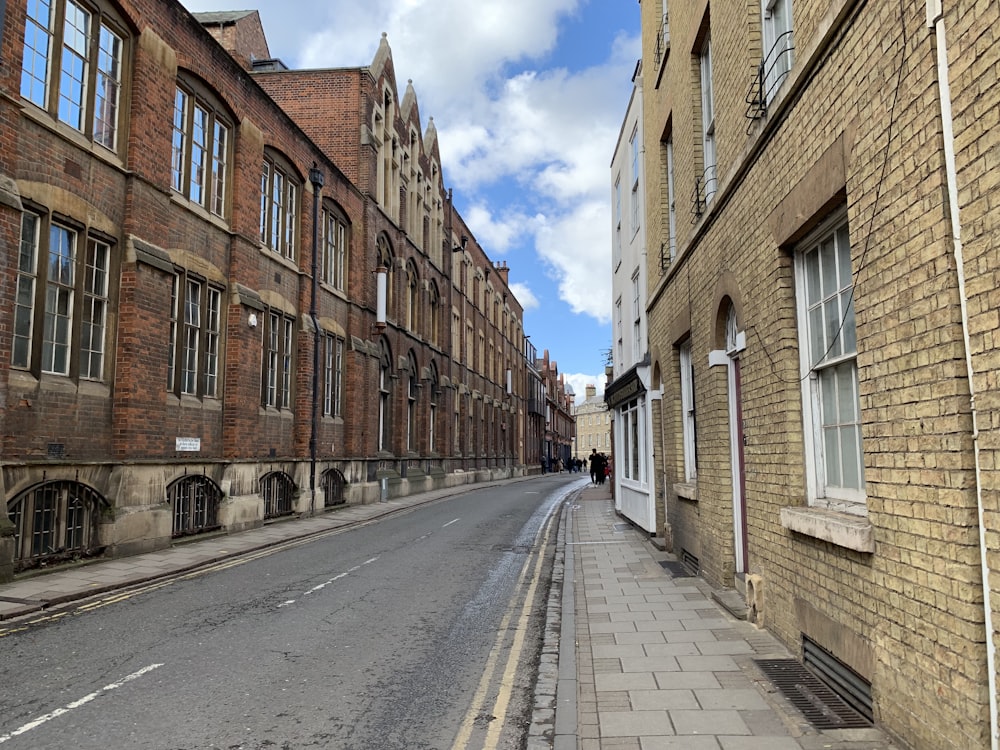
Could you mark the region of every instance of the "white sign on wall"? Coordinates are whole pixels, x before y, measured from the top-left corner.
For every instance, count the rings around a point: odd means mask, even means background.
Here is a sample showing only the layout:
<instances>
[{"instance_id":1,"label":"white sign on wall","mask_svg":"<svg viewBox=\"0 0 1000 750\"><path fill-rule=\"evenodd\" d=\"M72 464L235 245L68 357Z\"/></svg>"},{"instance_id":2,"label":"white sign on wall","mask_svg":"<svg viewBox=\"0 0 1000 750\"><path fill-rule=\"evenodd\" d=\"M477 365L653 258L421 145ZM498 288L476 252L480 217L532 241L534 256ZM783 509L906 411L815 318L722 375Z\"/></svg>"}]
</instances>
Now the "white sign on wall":
<instances>
[{"instance_id":1,"label":"white sign on wall","mask_svg":"<svg viewBox=\"0 0 1000 750\"><path fill-rule=\"evenodd\" d=\"M200 438L191 438L177 437L175 450L178 452L199 452L201 449L201 442Z\"/></svg>"}]
</instances>

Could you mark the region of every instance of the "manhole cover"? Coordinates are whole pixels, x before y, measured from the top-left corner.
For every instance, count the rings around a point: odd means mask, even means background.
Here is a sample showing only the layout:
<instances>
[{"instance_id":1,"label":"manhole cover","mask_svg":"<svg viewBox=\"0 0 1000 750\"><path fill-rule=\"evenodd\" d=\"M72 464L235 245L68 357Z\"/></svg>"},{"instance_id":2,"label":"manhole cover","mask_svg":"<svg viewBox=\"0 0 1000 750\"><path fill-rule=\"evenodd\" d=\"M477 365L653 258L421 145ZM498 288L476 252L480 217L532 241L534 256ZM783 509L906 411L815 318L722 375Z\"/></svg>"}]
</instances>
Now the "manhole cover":
<instances>
[{"instance_id":1,"label":"manhole cover","mask_svg":"<svg viewBox=\"0 0 1000 750\"><path fill-rule=\"evenodd\" d=\"M871 727L871 722L852 708L800 663L794 659L761 659L754 661L782 694L816 729L838 729Z\"/></svg>"}]
</instances>

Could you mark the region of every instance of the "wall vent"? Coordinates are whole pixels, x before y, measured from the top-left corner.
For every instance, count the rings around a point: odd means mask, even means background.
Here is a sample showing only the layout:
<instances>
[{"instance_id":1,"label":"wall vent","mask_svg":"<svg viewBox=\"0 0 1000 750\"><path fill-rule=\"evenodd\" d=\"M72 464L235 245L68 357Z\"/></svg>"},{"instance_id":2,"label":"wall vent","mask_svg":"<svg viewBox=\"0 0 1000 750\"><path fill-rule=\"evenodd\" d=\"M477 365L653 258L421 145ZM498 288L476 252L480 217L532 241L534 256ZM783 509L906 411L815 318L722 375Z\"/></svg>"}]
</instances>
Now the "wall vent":
<instances>
[{"instance_id":1,"label":"wall vent","mask_svg":"<svg viewBox=\"0 0 1000 750\"><path fill-rule=\"evenodd\" d=\"M847 703L870 722L873 721L871 683L813 640L803 634L803 661L825 684Z\"/></svg>"}]
</instances>

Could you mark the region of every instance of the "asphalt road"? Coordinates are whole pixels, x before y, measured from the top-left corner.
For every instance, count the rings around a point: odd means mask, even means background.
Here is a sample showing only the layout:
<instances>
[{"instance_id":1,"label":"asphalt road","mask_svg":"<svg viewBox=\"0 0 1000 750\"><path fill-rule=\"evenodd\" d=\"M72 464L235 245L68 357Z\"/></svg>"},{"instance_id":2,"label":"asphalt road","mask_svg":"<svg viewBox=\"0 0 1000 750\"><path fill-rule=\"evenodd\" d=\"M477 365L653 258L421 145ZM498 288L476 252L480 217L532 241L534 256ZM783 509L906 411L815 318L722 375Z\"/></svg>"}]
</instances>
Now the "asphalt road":
<instances>
[{"instance_id":1,"label":"asphalt road","mask_svg":"<svg viewBox=\"0 0 1000 750\"><path fill-rule=\"evenodd\" d=\"M0 747L4 750L228 749L443 750L520 747L526 727L560 501L571 476L550 476L478 489L362 526L133 592L116 602L75 608L62 617L0 640Z\"/></svg>"}]
</instances>

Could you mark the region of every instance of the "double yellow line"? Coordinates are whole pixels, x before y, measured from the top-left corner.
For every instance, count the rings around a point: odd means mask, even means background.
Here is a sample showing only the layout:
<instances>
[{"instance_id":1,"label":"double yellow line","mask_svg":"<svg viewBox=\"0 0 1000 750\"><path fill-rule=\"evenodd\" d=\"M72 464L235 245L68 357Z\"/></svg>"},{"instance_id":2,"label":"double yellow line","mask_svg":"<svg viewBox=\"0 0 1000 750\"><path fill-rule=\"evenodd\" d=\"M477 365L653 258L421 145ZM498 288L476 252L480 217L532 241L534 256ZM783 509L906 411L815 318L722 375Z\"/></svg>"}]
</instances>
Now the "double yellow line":
<instances>
[{"instance_id":1,"label":"double yellow line","mask_svg":"<svg viewBox=\"0 0 1000 750\"><path fill-rule=\"evenodd\" d=\"M491 750L497 747L513 691L518 663L522 655L534 600L547 550L551 541L551 528L558 514L552 512L536 537L536 543L540 536L543 540L537 552L533 569L529 559L523 567L518 580L517 590L521 589L530 571L530 583L519 614L507 660L500 675L500 686L495 700L490 708L485 706L490 685L496 680L498 665L514 612L510 610L504 615L498 631L498 635L487 661L484 672L467 713L450 750L465 750L469 749L476 719L483 714L493 717L483 743L475 746L478 750Z\"/></svg>"}]
</instances>

